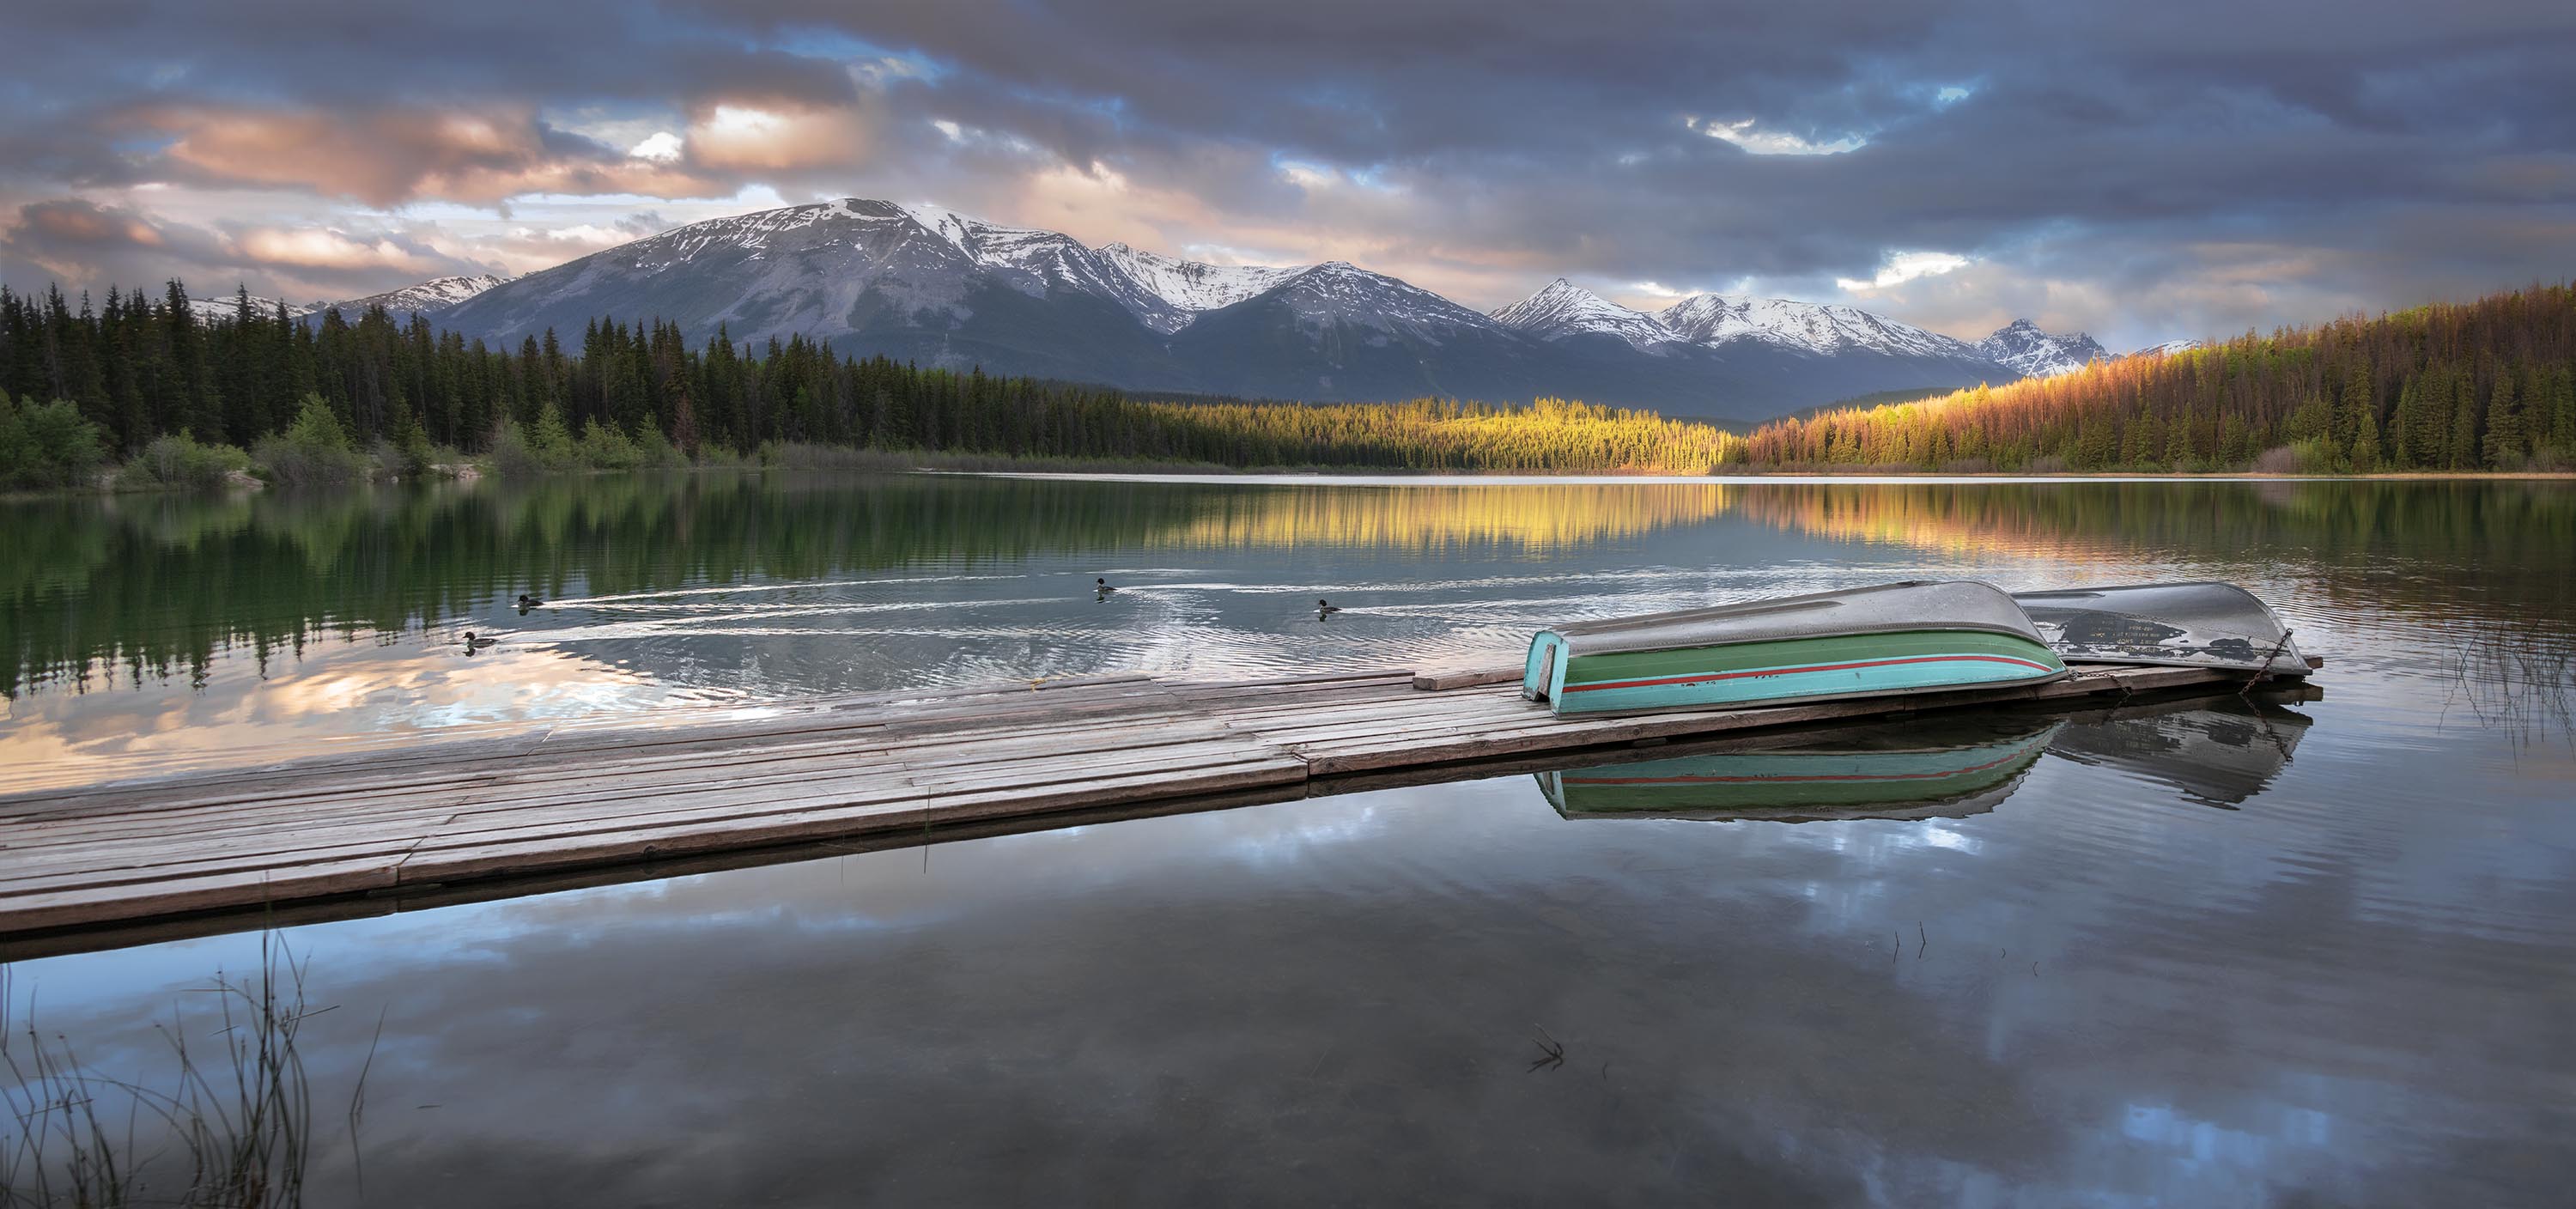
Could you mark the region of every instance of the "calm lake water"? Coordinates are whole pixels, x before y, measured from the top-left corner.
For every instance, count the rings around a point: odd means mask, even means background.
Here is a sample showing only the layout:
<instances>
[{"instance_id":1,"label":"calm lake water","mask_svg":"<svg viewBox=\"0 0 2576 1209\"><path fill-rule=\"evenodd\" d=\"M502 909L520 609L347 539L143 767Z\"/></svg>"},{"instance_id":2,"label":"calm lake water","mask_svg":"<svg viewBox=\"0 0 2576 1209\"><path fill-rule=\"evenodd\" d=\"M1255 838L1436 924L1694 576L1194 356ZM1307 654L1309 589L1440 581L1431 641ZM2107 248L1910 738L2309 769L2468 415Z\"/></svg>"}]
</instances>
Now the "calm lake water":
<instances>
[{"instance_id":1,"label":"calm lake water","mask_svg":"<svg viewBox=\"0 0 2576 1209\"><path fill-rule=\"evenodd\" d=\"M1514 654L1534 624L1909 577L1982 577L2012 588L2184 577L2236 580L2274 602L2323 671L2324 699L2152 705L2115 714L1989 715L1566 765L1472 781L1110 822L291 927L279 936L308 970L305 1057L316 1102L315 1203L389 1205L1350 1202L2093 1205L2565 1204L2576 1154L2576 486L2564 483L1332 483L706 476L227 500L136 498L0 504L0 791L599 716L698 716L804 694L1133 670L1266 674ZM198 1043L218 1028L198 987L259 967L261 938L237 934L14 962L8 1026L60 1035L98 1072L166 1083L172 1027ZM365 1109L353 1142L345 1106L364 1063ZM503 641L469 658L457 643L468 628Z\"/></svg>"}]
</instances>

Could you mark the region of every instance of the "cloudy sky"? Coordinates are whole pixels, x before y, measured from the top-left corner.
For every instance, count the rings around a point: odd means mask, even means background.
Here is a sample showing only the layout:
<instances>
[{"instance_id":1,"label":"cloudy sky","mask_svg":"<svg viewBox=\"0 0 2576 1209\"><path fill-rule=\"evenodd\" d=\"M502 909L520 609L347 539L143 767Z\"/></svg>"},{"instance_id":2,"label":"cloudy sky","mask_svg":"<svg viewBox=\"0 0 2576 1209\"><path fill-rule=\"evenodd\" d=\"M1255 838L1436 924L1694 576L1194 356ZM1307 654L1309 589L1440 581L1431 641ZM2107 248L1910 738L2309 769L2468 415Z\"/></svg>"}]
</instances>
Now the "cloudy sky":
<instances>
[{"instance_id":1,"label":"cloudy sky","mask_svg":"<svg viewBox=\"0 0 2576 1209\"><path fill-rule=\"evenodd\" d=\"M1705 290L1849 302L1956 335L1978 336L2016 315L2094 332L2114 348L2465 296L2576 271L2576 13L2564 0L2165 4L1776 0L1755 4L1383 0L848 3L844 0L444 0L395 6L335 0L11 2L0 69L0 283L97 289L183 277L196 291L339 299L458 271L528 272L688 220L848 194L913 202L1221 262L1353 261L1492 308L1563 275L1634 306Z\"/></svg>"}]
</instances>

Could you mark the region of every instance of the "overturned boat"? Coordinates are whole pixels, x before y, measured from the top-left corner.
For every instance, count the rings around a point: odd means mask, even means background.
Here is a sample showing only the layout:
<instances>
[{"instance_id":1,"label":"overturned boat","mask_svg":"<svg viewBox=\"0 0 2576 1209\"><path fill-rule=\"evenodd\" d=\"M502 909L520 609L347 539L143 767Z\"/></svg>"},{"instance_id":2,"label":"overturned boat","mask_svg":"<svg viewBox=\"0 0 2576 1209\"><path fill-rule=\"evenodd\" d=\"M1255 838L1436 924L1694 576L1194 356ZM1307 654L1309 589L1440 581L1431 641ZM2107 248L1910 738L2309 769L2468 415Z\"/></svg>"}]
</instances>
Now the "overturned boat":
<instances>
[{"instance_id":1,"label":"overturned boat","mask_svg":"<svg viewBox=\"0 0 2576 1209\"><path fill-rule=\"evenodd\" d=\"M1745 706L1808 700L1896 695L2050 681L2070 674L2018 605L1997 587L1974 581L1907 581L1876 586L1551 628L1535 635L1526 660L1523 695L1558 714Z\"/></svg>"},{"instance_id":2,"label":"overturned boat","mask_svg":"<svg viewBox=\"0 0 2576 1209\"><path fill-rule=\"evenodd\" d=\"M1993 719L1871 724L1811 735L1775 747L1742 749L1539 773L1536 782L1552 806L1566 819L1633 818L1799 822L1866 818L1907 819L1968 816L1990 810L2008 795L2064 726L2060 721L2007 716Z\"/></svg>"},{"instance_id":3,"label":"overturned boat","mask_svg":"<svg viewBox=\"0 0 2576 1209\"><path fill-rule=\"evenodd\" d=\"M2014 593L2012 599L2023 608L2052 651L2069 664L2101 663L2232 669L2288 677L2305 677L2312 671L2306 657L2290 640L2291 636L2267 604L2242 588L2224 582L2185 582Z\"/></svg>"}]
</instances>

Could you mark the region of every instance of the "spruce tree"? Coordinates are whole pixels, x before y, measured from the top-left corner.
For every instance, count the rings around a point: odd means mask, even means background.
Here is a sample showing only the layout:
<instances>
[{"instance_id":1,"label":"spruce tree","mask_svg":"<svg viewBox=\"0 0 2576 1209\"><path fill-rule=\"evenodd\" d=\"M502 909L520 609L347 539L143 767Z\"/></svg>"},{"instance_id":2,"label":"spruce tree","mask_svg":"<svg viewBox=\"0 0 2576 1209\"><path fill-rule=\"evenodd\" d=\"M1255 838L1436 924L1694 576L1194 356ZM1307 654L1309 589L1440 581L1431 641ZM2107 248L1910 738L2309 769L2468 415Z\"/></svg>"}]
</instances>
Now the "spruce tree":
<instances>
[{"instance_id":1,"label":"spruce tree","mask_svg":"<svg viewBox=\"0 0 2576 1209\"><path fill-rule=\"evenodd\" d=\"M2488 466L2497 469L2511 469L2523 461L2526 450L2523 439L2521 407L2517 397L2515 376L2509 369L2498 372L2486 410L2487 432L2484 449Z\"/></svg>"},{"instance_id":2,"label":"spruce tree","mask_svg":"<svg viewBox=\"0 0 2576 1209\"><path fill-rule=\"evenodd\" d=\"M2553 407L2552 444L2555 457L2561 465L2576 464L2576 366L2561 365L2551 374Z\"/></svg>"},{"instance_id":3,"label":"spruce tree","mask_svg":"<svg viewBox=\"0 0 2576 1209\"><path fill-rule=\"evenodd\" d=\"M2382 469L2380 438L2376 421L2365 409L2358 418L2354 441L2350 448L2350 461L2353 472L2359 474L2372 474Z\"/></svg>"},{"instance_id":4,"label":"spruce tree","mask_svg":"<svg viewBox=\"0 0 2576 1209\"><path fill-rule=\"evenodd\" d=\"M2449 467L2455 470L2473 470L2479 466L2479 457L2477 395L2472 374L2460 373L2454 380L2452 424L2449 442Z\"/></svg>"},{"instance_id":5,"label":"spruce tree","mask_svg":"<svg viewBox=\"0 0 2576 1209\"><path fill-rule=\"evenodd\" d=\"M2400 469L2416 466L2422 455L2419 431L2422 424L2420 399L2416 382L2409 380L2401 388L2398 403L2392 414L2389 435L2392 463Z\"/></svg>"}]
</instances>

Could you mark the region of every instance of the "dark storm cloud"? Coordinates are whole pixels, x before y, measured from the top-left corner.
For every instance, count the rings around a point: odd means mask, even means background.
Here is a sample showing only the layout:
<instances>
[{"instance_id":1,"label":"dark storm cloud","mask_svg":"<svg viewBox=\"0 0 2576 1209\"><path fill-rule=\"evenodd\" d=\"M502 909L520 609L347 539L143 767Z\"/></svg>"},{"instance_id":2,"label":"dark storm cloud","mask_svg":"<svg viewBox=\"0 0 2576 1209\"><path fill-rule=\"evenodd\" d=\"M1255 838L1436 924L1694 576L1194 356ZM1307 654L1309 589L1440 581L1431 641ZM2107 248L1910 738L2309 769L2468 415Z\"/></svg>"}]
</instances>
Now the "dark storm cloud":
<instances>
[{"instance_id":1,"label":"dark storm cloud","mask_svg":"<svg viewBox=\"0 0 2576 1209\"><path fill-rule=\"evenodd\" d=\"M724 196L739 186L923 196L1034 223L1062 210L1033 178L1068 171L1127 194L1126 216L1179 242L1234 243L1304 254L1355 248L1472 294L1552 277L1827 293L1900 251L1950 252L1986 266L1976 300L1878 296L1909 319L1968 324L1982 310L2131 292L2139 276L2204 303L2148 315L2101 300L2068 318L2187 331L2313 317L2297 308L2404 304L2513 262L2559 272L2576 206L2576 10L2541 3L2102 6L1916 3L1497 5L1485 0L1220 6L1197 0L1112 0L1075 6L1004 0L888 5L782 0L667 5L454 3L382 9L296 0L223 7L134 2L28 12L0 64L0 94L43 118L0 134L0 195L154 180L301 188L381 205L431 198L500 205L516 192ZM2274 248L2287 276L2251 294L2161 276L2209 272L2218 248ZM687 133L686 152L650 163L627 157L627 130ZM756 129L712 125L721 105L763 111ZM333 164L295 164L303 140L334 146ZM458 112L493 122L494 138L443 121ZM2456 250L2423 233L2477 226Z\"/></svg>"},{"instance_id":2,"label":"dark storm cloud","mask_svg":"<svg viewBox=\"0 0 2576 1209\"><path fill-rule=\"evenodd\" d=\"M33 103L79 108L103 99L202 97L234 101L323 103L470 102L537 96L655 104L720 95L756 95L814 101L848 100L854 88L837 62L759 47L724 29L678 26L655 16L651 7L603 0L465 0L423 5L355 5L312 0L266 0L211 6L156 0L113 0L103 4L20 6L8 18L14 36L0 58L9 78L0 88Z\"/></svg>"}]
</instances>

